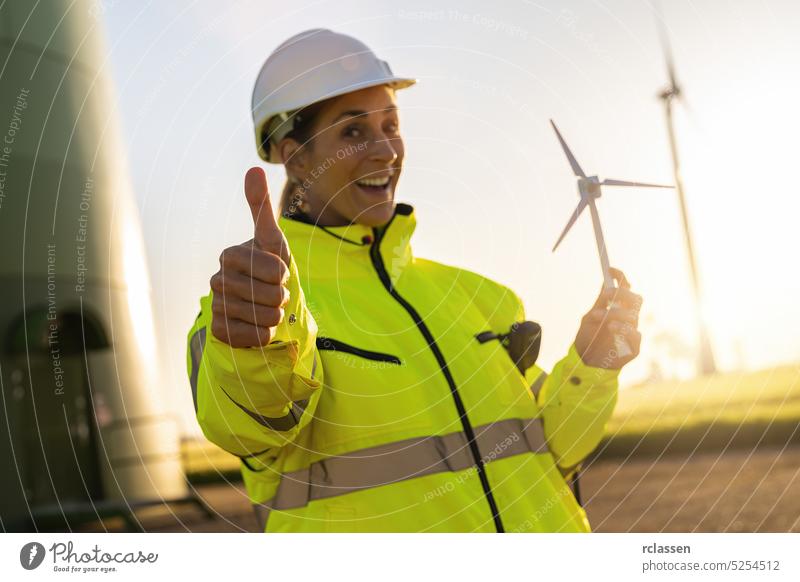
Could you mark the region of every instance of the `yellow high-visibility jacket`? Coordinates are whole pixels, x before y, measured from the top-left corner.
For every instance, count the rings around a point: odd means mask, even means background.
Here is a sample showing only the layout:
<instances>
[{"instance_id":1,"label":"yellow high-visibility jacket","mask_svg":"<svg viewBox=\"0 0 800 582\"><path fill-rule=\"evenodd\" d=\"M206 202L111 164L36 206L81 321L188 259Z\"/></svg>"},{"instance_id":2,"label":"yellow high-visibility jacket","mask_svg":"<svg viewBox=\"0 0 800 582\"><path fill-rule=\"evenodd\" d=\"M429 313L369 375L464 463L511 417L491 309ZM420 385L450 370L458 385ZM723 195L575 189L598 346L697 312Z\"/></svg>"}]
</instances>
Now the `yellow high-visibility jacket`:
<instances>
[{"instance_id":1,"label":"yellow high-visibility jacket","mask_svg":"<svg viewBox=\"0 0 800 582\"><path fill-rule=\"evenodd\" d=\"M188 336L187 363L198 422L209 440L239 458L246 490L266 532L362 531L425 532L588 532L591 526L561 473L583 460L598 444L617 400L617 371L586 366L573 346L548 376L536 365L522 375L499 340L479 342L481 332L507 333L513 324L525 320L522 302L510 289L469 271L414 257L409 243L416 224L413 207L398 203L390 223L376 230L359 224L327 228L283 217L278 220L291 248L290 299L274 340L265 347L233 348L211 334L212 293L201 299L201 311Z\"/></svg>"}]
</instances>

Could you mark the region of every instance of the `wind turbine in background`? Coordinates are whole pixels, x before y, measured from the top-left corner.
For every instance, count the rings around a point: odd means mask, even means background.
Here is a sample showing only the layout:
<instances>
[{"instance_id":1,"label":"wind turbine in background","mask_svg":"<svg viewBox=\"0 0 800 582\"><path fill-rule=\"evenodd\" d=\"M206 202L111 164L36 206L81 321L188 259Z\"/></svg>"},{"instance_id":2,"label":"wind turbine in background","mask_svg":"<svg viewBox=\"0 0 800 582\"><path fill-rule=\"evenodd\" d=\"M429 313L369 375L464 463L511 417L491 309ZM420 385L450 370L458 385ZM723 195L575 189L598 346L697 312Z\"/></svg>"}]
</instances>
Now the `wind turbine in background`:
<instances>
[{"instance_id":1,"label":"wind turbine in background","mask_svg":"<svg viewBox=\"0 0 800 582\"><path fill-rule=\"evenodd\" d=\"M601 182L596 175L587 176L572 153L552 119L549 121L553 127L564 152L576 177L580 199L576 208L554 246L552 250L554 252L574 224L583 210L589 207L604 279L604 287L609 288L615 288L614 280L610 272L608 256L598 212L594 201L601 196L601 186L608 186L670 188L674 186L661 185L612 179L606 179ZM617 336L616 341L618 354L623 357L631 353L630 348L621 336Z\"/></svg>"},{"instance_id":2,"label":"wind turbine in background","mask_svg":"<svg viewBox=\"0 0 800 582\"><path fill-rule=\"evenodd\" d=\"M698 371L702 374L713 374L717 371L714 357L701 307L702 303L700 286L684 191L674 128L673 103L677 100L681 100L686 106L681 87L676 77L671 48L660 9L656 9L656 16L662 48L665 58L669 84L658 93L658 98L663 102L665 114L672 160L675 186L678 196L687 251L691 274L695 306L695 314L699 336Z\"/></svg>"}]
</instances>

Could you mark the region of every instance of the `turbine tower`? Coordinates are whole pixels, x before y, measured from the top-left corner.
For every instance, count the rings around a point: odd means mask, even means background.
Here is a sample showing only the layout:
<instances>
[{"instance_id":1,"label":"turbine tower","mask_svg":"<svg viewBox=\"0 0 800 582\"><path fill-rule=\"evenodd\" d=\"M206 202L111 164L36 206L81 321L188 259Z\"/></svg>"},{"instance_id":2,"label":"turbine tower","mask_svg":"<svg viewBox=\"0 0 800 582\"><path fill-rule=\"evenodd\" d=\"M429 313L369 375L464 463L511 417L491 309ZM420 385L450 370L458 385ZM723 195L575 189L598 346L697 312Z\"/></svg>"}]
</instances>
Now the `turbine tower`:
<instances>
[{"instance_id":1,"label":"turbine tower","mask_svg":"<svg viewBox=\"0 0 800 582\"><path fill-rule=\"evenodd\" d=\"M701 375L716 373L717 369L701 307L702 303L702 297L697 266L689 221L684 189L680 169L680 165L674 127L673 105L676 100L682 100L682 89L676 77L670 44L659 10L656 15L668 76L668 85L658 93L658 98L662 101L664 108L673 168L675 187L678 197L691 276L695 310L695 316L699 335L698 342L698 370Z\"/></svg>"},{"instance_id":2,"label":"turbine tower","mask_svg":"<svg viewBox=\"0 0 800 582\"><path fill-rule=\"evenodd\" d=\"M0 269L0 491L0 529L7 531L71 530L80 521L118 514L136 526L132 510L150 504L193 502L182 469L178 424L163 399L166 389L151 306L145 250L115 107L114 89L109 74L100 3L84 0L52 0L45 3L8 0L0 4Z\"/></svg>"}]
</instances>

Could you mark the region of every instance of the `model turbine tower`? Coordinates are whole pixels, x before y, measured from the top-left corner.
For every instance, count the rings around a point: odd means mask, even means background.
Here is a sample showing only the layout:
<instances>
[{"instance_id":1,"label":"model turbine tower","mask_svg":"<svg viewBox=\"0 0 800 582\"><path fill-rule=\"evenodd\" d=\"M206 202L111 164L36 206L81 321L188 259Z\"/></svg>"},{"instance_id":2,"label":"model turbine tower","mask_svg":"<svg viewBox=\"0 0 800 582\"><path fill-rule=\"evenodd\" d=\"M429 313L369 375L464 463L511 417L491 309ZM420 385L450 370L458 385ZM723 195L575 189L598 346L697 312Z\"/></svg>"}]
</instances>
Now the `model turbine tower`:
<instances>
[{"instance_id":1,"label":"model turbine tower","mask_svg":"<svg viewBox=\"0 0 800 582\"><path fill-rule=\"evenodd\" d=\"M615 288L614 280L610 272L609 260L595 200L601 196L601 186L672 188L671 186L611 179L606 179L601 182L597 175L587 176L579 164L564 140L554 122L550 120L563 150L576 177L580 200L575 210L554 246L552 250L554 252L574 224L581 213L587 206L589 207L604 279L604 287L609 288ZM630 348L621 336L616 337L618 355L623 356L631 354Z\"/></svg>"}]
</instances>

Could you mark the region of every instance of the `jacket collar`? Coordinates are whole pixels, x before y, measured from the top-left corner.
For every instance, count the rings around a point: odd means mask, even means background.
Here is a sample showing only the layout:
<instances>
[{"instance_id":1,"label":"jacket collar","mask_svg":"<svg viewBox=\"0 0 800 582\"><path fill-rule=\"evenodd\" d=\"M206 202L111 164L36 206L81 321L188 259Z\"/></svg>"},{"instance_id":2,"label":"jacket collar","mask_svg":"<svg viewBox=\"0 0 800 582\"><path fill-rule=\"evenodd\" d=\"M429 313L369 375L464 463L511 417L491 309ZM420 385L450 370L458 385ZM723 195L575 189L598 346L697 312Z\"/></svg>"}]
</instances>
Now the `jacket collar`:
<instances>
[{"instance_id":1,"label":"jacket collar","mask_svg":"<svg viewBox=\"0 0 800 582\"><path fill-rule=\"evenodd\" d=\"M305 215L280 216L278 222L286 237L299 268L314 277L333 277L342 278L365 273L364 266L370 266L370 271L375 271L371 254L373 247L377 245L386 270L394 284L413 258L410 241L416 226L415 209L409 204L397 203L392 217L385 226L374 228L355 223L343 226L318 226Z\"/></svg>"}]
</instances>

